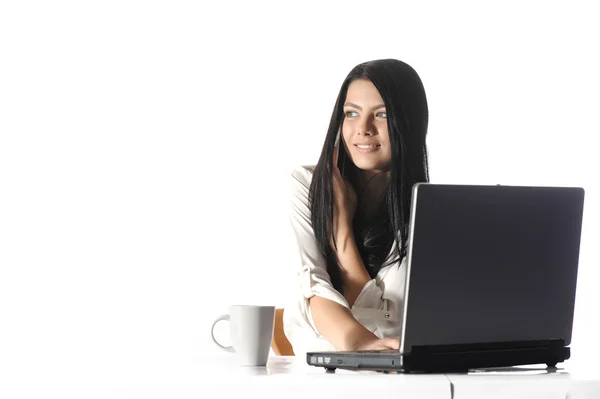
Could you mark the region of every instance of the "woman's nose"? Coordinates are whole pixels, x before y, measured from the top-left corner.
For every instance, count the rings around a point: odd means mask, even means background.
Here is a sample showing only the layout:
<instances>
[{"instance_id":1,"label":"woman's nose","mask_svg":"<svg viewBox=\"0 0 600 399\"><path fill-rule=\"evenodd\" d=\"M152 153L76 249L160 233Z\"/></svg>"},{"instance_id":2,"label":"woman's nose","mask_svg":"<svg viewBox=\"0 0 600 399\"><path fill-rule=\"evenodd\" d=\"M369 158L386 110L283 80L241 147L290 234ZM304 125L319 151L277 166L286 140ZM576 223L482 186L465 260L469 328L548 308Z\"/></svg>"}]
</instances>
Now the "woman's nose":
<instances>
[{"instance_id":1,"label":"woman's nose","mask_svg":"<svg viewBox=\"0 0 600 399\"><path fill-rule=\"evenodd\" d=\"M366 119L361 120L358 125L357 128L357 134L360 135L372 135L373 133L373 126L371 120L368 118L364 118Z\"/></svg>"}]
</instances>

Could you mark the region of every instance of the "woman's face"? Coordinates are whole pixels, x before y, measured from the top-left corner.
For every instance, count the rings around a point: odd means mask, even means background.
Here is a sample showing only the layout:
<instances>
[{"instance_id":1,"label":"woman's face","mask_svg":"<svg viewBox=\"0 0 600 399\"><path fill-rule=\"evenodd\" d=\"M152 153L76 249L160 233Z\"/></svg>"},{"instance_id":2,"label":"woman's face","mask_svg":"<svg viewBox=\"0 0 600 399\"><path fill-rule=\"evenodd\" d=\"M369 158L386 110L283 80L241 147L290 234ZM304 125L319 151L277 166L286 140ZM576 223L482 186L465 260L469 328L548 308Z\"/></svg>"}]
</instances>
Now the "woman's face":
<instances>
[{"instance_id":1,"label":"woman's face","mask_svg":"<svg viewBox=\"0 0 600 399\"><path fill-rule=\"evenodd\" d=\"M342 135L346 150L354 164L361 170L378 172L388 169L391 161L391 152L388 131L386 108L379 92L370 80L364 79L357 79L350 84L347 91L346 100L343 107L345 117L342 126Z\"/></svg>"}]
</instances>

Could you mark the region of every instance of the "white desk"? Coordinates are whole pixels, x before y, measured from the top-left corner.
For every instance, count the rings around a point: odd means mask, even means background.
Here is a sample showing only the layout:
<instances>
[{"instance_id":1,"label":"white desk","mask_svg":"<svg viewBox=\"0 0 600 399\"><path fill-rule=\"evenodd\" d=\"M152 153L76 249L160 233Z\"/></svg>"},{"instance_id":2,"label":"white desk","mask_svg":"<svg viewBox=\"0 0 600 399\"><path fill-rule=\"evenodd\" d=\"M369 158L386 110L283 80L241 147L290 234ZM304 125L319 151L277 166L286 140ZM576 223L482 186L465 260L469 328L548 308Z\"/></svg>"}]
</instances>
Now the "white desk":
<instances>
[{"instance_id":1,"label":"white desk","mask_svg":"<svg viewBox=\"0 0 600 399\"><path fill-rule=\"evenodd\" d=\"M283 399L292 398L314 399L331 397L368 399L375 398L445 398L449 399L500 398L536 398L577 399L600 398L600 373L589 367L578 369L569 363L552 373L539 366L527 366L497 370L449 374L388 374L364 371L358 372L338 369L333 373L327 373L324 369L306 365L304 357L271 357L266 367L239 367L232 354L209 354L202 360L198 355L159 366L149 364L147 369L137 369L136 377L123 380L112 388L108 397L153 399L158 398L207 398L239 397L268 399L273 398Z\"/></svg>"},{"instance_id":2,"label":"white desk","mask_svg":"<svg viewBox=\"0 0 600 399\"><path fill-rule=\"evenodd\" d=\"M181 370L172 370L180 377L176 378L166 376L162 381L140 381L133 383L124 383L114 389L112 393L114 397L125 398L178 398L192 398L199 399L241 397L268 399L273 398L283 399L294 398L310 399L325 398L363 399L376 398L434 398L451 399L450 385L445 375L417 375L387 374L363 371L359 372L338 370L334 373L326 373L324 369L308 366L303 357L271 357L266 367L238 367L232 355L225 354L221 356L212 356L198 363L173 365Z\"/></svg>"},{"instance_id":3,"label":"white desk","mask_svg":"<svg viewBox=\"0 0 600 399\"><path fill-rule=\"evenodd\" d=\"M556 370L546 369L545 365L531 365L489 370L480 370L467 373L449 373L445 375L452 385L453 399L505 398L518 399L522 398L557 399L584 399L600 398L600 373L589 360L578 359L578 361L570 360L560 364Z\"/></svg>"},{"instance_id":4,"label":"white desk","mask_svg":"<svg viewBox=\"0 0 600 399\"><path fill-rule=\"evenodd\" d=\"M453 398L458 399L473 399L477 398L502 399L508 398L512 399L527 398L566 399L573 385L570 373L563 370L559 370L550 373L542 368L516 367L503 369L480 371L458 374L446 374L452 385Z\"/></svg>"}]
</instances>

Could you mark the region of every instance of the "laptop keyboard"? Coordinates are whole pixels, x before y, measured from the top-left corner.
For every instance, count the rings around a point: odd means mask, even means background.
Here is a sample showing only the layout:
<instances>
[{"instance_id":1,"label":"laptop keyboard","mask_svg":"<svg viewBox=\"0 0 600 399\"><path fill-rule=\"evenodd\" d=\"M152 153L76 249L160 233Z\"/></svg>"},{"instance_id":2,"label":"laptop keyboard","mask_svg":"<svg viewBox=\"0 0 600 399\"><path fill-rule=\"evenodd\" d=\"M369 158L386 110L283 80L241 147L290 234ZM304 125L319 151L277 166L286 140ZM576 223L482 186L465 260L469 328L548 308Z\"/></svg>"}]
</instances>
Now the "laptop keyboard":
<instances>
[{"instance_id":1,"label":"laptop keyboard","mask_svg":"<svg viewBox=\"0 0 600 399\"><path fill-rule=\"evenodd\" d=\"M363 350L351 351L354 353L399 353L399 350L397 349L383 349L381 350Z\"/></svg>"}]
</instances>

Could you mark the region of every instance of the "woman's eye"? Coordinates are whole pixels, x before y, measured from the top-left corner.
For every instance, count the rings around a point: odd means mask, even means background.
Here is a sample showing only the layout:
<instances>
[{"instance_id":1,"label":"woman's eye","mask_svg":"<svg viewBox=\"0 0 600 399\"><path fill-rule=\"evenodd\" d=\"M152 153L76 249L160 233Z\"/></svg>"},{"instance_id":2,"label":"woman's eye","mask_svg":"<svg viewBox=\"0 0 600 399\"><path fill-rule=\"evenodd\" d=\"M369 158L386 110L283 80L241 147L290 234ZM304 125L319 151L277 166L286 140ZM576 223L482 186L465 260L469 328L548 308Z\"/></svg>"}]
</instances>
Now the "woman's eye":
<instances>
[{"instance_id":1,"label":"woman's eye","mask_svg":"<svg viewBox=\"0 0 600 399\"><path fill-rule=\"evenodd\" d=\"M385 112L380 112L375 115L378 117L383 118L387 118L387 113Z\"/></svg>"},{"instance_id":2,"label":"woman's eye","mask_svg":"<svg viewBox=\"0 0 600 399\"><path fill-rule=\"evenodd\" d=\"M345 114L346 117L354 117L358 115L358 113L354 111L347 111Z\"/></svg>"}]
</instances>

